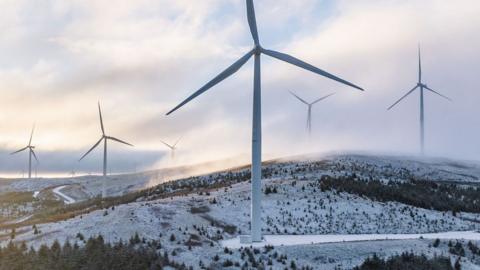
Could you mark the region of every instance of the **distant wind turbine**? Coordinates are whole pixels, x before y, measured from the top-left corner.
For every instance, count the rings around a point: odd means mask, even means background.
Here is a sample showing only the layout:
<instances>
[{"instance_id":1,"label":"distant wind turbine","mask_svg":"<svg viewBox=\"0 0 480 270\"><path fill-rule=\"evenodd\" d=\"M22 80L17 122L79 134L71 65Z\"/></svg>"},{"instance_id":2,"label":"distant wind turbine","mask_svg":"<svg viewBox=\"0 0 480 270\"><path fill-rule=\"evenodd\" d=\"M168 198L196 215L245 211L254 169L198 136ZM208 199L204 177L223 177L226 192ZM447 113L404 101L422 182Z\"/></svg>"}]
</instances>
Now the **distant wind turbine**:
<instances>
[{"instance_id":1,"label":"distant wind turbine","mask_svg":"<svg viewBox=\"0 0 480 270\"><path fill-rule=\"evenodd\" d=\"M92 148L85 153L80 159L79 161L80 161L85 157L93 150L103 141L104 143L104 150L103 169L103 176L107 176L107 142L108 140L112 140L117 142L131 146L134 146L131 144L121 140L114 137L108 136L105 133L100 105L100 103L98 103L98 107L101 127L102 135L98 142L94 144Z\"/></svg>"},{"instance_id":2,"label":"distant wind turbine","mask_svg":"<svg viewBox=\"0 0 480 270\"><path fill-rule=\"evenodd\" d=\"M291 91L289 91L291 94L301 102L308 106L307 119L307 130L310 136L311 132L311 127L312 111L312 107L317 103L335 94L333 93L328 95L320 98L310 103L309 103Z\"/></svg>"},{"instance_id":3,"label":"distant wind turbine","mask_svg":"<svg viewBox=\"0 0 480 270\"><path fill-rule=\"evenodd\" d=\"M249 26L254 43L254 48L226 69L166 114L169 115L195 98L235 73L253 56L254 58L253 117L252 144L252 166L251 171L252 179L251 183L252 187L251 216L251 241L256 242L262 241L261 228L261 131L261 62L261 53L307 70L336 81L358 89L363 91L363 89L351 83L289 55L275 51L266 49L261 47L258 34L255 15L253 0L246 0L247 14Z\"/></svg>"},{"instance_id":4,"label":"distant wind turbine","mask_svg":"<svg viewBox=\"0 0 480 270\"><path fill-rule=\"evenodd\" d=\"M389 110L393 108L405 98L416 90L420 88L420 149L421 155L425 155L425 134L424 125L425 121L424 116L424 90L427 90L440 96L450 101L453 101L448 97L443 95L436 91L435 91L422 82L422 71L421 58L420 45L418 51L418 64L419 70L418 77L418 81L416 85L413 89L408 92L391 106L386 110Z\"/></svg>"},{"instance_id":5,"label":"distant wind turbine","mask_svg":"<svg viewBox=\"0 0 480 270\"><path fill-rule=\"evenodd\" d=\"M175 152L177 148L177 144L179 143L182 138L183 137L179 138L173 145L171 145L161 140L160 141L171 150L171 159L174 160L175 156Z\"/></svg>"},{"instance_id":6,"label":"distant wind turbine","mask_svg":"<svg viewBox=\"0 0 480 270\"><path fill-rule=\"evenodd\" d=\"M28 174L28 178L31 179L32 169L31 163L32 159L32 155L34 157L38 164L39 161L34 151L35 146L32 145L32 140L35 127L35 125L33 125L29 142L27 146L23 148L11 153L11 155L21 152L28 149L29 151L29 155L28 168L29 166Z\"/></svg>"}]
</instances>

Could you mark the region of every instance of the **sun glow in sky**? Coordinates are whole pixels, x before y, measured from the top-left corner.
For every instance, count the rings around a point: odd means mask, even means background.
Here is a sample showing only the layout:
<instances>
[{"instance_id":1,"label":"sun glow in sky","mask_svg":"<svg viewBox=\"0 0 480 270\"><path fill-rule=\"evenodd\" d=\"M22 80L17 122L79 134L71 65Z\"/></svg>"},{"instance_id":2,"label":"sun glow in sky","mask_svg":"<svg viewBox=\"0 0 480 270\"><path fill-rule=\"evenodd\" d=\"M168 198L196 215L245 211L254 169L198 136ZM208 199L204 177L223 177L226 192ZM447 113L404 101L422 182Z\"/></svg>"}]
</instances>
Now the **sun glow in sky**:
<instances>
[{"instance_id":1,"label":"sun glow in sky","mask_svg":"<svg viewBox=\"0 0 480 270\"><path fill-rule=\"evenodd\" d=\"M26 168L27 154L9 156L10 152L26 145L33 122L37 126L33 140L40 160L39 170L48 172L101 171L101 148L80 164L78 160L101 136L96 102L101 101L107 133L134 144L134 148L111 143L109 162L114 173L152 168L168 164L167 150L159 140L172 142L184 135L177 154L177 163L197 162L250 155L253 61L246 64L242 70L169 117L164 114L253 47L246 18L245 3L241 0L169 0L109 1L87 0L58 1L0 0L0 170L6 173L19 173ZM278 61L264 58L262 73L264 157L314 152L353 150L416 153L418 148L418 95L412 95L391 112L385 109L415 85L417 73L417 45L421 43L423 59L424 79L429 86L453 99L452 103L426 93L426 133L428 154L465 159L479 159L480 147L479 91L480 39L478 34L480 2L474 0L448 1L439 0L411 1L390 0L333 1L311 0L255 0L260 38L263 46L291 54L365 88L366 92L362 93ZM309 101L333 92L337 94L313 108L313 133L310 141L305 134L306 108L287 93L290 89Z\"/></svg>"}]
</instances>

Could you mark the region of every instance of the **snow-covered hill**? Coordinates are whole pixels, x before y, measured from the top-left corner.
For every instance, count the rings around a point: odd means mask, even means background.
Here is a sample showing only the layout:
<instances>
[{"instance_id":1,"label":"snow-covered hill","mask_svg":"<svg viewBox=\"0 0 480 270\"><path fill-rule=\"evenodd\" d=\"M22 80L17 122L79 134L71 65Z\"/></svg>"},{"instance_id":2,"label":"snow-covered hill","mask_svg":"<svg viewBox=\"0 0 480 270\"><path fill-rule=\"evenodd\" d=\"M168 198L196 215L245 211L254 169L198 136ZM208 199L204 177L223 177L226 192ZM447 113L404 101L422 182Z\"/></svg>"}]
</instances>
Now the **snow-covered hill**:
<instances>
[{"instance_id":1,"label":"snow-covered hill","mask_svg":"<svg viewBox=\"0 0 480 270\"><path fill-rule=\"evenodd\" d=\"M350 268L374 253L385 256L411 250L429 255L448 253L447 239L437 247L433 247L431 239L396 240L376 242L372 244L362 242L301 245L273 247L273 250L252 252L243 249L228 250L221 242L249 232L250 190L247 167L232 170L188 178L169 184L163 184L138 195L134 202L116 205L90 212L86 211L60 222L36 224L37 231L30 225L16 229L15 241L24 241L36 247L45 244L51 244L54 240L74 242L81 245L86 237L101 235L110 243L129 239L136 234L147 240L158 240L162 243L159 252L172 254L175 259L197 269L202 264L221 268L221 263L228 259L242 266L248 256L254 256L256 261L261 261L267 266L270 259L273 269L283 269L285 261L295 260L297 265L308 265L318 269ZM366 196L334 190L322 190L321 183L324 176L338 177L355 175L357 181L406 182L413 179L455 184L462 188L475 187L479 182L480 168L476 163L457 162L444 159L435 159L356 155L335 155L326 157L309 157L271 161L264 165L262 216L264 234L276 235L373 234L405 234L459 231L476 231L480 229L480 212L444 211L423 208L393 200L381 201ZM118 176L117 181L124 183L131 181L133 186L146 181L148 174ZM467 252L463 259L464 265L475 268L474 263L480 263ZM0 232L5 245L9 240L11 233L10 229ZM82 190L88 193L88 182L81 182ZM273 259L273 252L277 252L276 258L287 255L289 259ZM65 185L79 185L78 179L71 182ZM67 188L63 188L62 192L73 197Z\"/></svg>"}]
</instances>

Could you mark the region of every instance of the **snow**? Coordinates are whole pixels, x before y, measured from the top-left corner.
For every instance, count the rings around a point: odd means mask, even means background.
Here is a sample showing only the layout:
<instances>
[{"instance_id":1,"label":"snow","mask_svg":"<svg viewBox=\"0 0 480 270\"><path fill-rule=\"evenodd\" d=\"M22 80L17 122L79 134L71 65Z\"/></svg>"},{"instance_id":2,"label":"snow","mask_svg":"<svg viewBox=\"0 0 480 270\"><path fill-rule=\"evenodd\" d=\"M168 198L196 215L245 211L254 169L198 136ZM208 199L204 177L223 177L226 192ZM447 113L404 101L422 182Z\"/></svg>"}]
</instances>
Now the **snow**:
<instances>
[{"instance_id":1,"label":"snow","mask_svg":"<svg viewBox=\"0 0 480 270\"><path fill-rule=\"evenodd\" d=\"M68 186L66 185L62 185L64 186L60 186L53 189L53 192L64 199L65 204L72 204L76 202L75 199L74 199L63 193L60 191L66 187Z\"/></svg>"},{"instance_id":2,"label":"snow","mask_svg":"<svg viewBox=\"0 0 480 270\"><path fill-rule=\"evenodd\" d=\"M359 263L366 257L373 255L379 243L390 249L381 253L387 256L411 249L425 253L429 252L428 243L433 242L428 238L461 239L480 239L479 235L475 231L480 229L480 224L460 218L461 213L455 216L437 211L417 208L398 203L380 203L348 194L329 192L314 192L311 188L302 191L302 187L314 181L306 180L298 181L294 187L292 180L280 180L276 179L265 179L263 185L277 185L278 193L264 196L262 203L263 209L263 232L269 245L274 245L290 254L295 251L296 257L305 257L303 263L307 264L313 260L299 251L306 250L305 254L320 253L329 245L342 245L389 239L391 241L378 241L364 253L365 247L357 244L355 249L350 249L345 259L355 264L343 262L349 266ZM170 253L175 250L178 255L175 259L197 266L200 259L205 261L219 253L223 254L224 246L235 247L238 234L249 233L249 201L250 186L249 182L242 182L225 189L212 190L208 195L195 193L150 201L141 201L115 206L115 209L102 209L57 223L37 224L40 234L34 234L30 226L19 229L29 231L17 235L15 241L24 241L37 248L43 244L50 244L56 239L61 243L68 240L72 243L83 244L76 236L80 232L87 238L101 234L107 242L115 242L128 239L136 233L142 238L149 240L160 240L164 250ZM217 224L236 225L237 233L229 234L224 232L221 226L213 224L210 220L215 220ZM192 235L196 235L201 246L188 249L186 243ZM207 207L208 211L196 214L191 213L191 207ZM340 255L332 251L325 263ZM173 233L177 240L173 242L168 240ZM473 219L480 219L479 214L470 214ZM331 267L321 269L335 269L333 262ZM410 246L412 240L418 247ZM439 231L451 233L434 234ZM217 203L210 203L214 197ZM293 232L304 236L291 235ZM280 233L274 232L278 226ZM424 234L424 240L418 239ZM435 223L436 219L444 222ZM411 210L415 215L411 216Z\"/></svg>"},{"instance_id":3,"label":"snow","mask_svg":"<svg viewBox=\"0 0 480 270\"><path fill-rule=\"evenodd\" d=\"M459 239L480 241L480 233L473 231L454 231L450 232L417 234L363 234L341 235L264 235L264 239L262 242L248 243L240 243L240 237L221 241L221 245L225 247L237 249L243 247L286 246L307 245L331 243L356 242L361 241L399 240L422 239Z\"/></svg>"},{"instance_id":4,"label":"snow","mask_svg":"<svg viewBox=\"0 0 480 270\"><path fill-rule=\"evenodd\" d=\"M345 154L343 155L337 155L328 157L329 163L333 165L341 166L345 172L352 173L366 177L373 174L384 180L389 180L394 176L400 180L406 180L412 176L432 181L458 183L480 184L480 164L473 162L461 161L457 161L444 158L420 157L390 156L358 155Z\"/></svg>"},{"instance_id":5,"label":"snow","mask_svg":"<svg viewBox=\"0 0 480 270\"><path fill-rule=\"evenodd\" d=\"M18 219L6 222L3 224L16 224L21 223L28 220L29 219L34 215L27 215L29 216L22 217Z\"/></svg>"},{"instance_id":6,"label":"snow","mask_svg":"<svg viewBox=\"0 0 480 270\"><path fill-rule=\"evenodd\" d=\"M239 247L272 245L278 251L305 265L315 265L315 269L337 269L338 264L348 270L374 254L389 256L411 250L431 257L435 254L449 254L447 244L444 240L439 248L431 247L432 239L465 239L480 242L480 213L453 213L420 208L396 202L383 203L351 194L319 190L319 180L324 175L345 175L354 173L362 179L374 178L384 181L406 181L413 176L432 181L449 181L472 185L480 182L480 165L439 160L351 155L341 155L319 159L288 160L267 163L263 168L266 175L262 182L262 188L275 187L277 192L262 196L262 230L266 241L256 244L241 245L238 236L249 233L250 209L250 184L246 181L217 189L197 190L177 196L159 199L153 195L140 198L134 202L87 213L55 223L36 224L40 233L34 234L31 226L19 228L15 241L24 241L36 248L43 244L50 244L56 239L61 243L67 241L81 245L85 243L75 236L79 233L87 237L102 235L107 242L126 241L136 233L142 238L161 242L163 251L170 253L175 250L177 260L196 267L201 259L207 266L218 253L222 260L228 258L234 261L241 261ZM33 191L34 196L48 188L68 204L81 201L100 194L104 177L87 176L60 180L44 179L41 184L22 181L18 183L5 183L0 188L0 193L23 188ZM167 178L157 171L134 174L110 176L107 181L107 192L109 196L125 194L163 181ZM231 179L228 171L181 180L181 186L189 187L196 180L214 185L219 179ZM222 251L226 247L235 249L234 254L226 254ZM25 211L14 217L17 219L35 211ZM207 209L203 212L193 212L192 207ZM232 233L224 229L229 226L236 228ZM194 245L188 246L193 235L196 240ZM274 261L273 269L283 266ZM170 235L175 235L176 241L169 241ZM236 172L247 172L241 168L231 171ZM9 244L5 239L0 245Z\"/></svg>"},{"instance_id":7,"label":"snow","mask_svg":"<svg viewBox=\"0 0 480 270\"><path fill-rule=\"evenodd\" d=\"M240 165L237 160L219 160L210 162L174 167L165 168L154 170L135 173L121 174L112 174L107 176L106 181L104 177L99 175L87 175L75 177L53 178L21 179L10 179L0 178L0 194L8 192L23 192L27 191L34 192L56 187L60 185L75 185L78 187L75 196L69 192L70 196L74 197L78 201L87 200L93 198L102 194L103 186L105 184L107 196L118 196L152 187L165 182L218 171Z\"/></svg>"}]
</instances>

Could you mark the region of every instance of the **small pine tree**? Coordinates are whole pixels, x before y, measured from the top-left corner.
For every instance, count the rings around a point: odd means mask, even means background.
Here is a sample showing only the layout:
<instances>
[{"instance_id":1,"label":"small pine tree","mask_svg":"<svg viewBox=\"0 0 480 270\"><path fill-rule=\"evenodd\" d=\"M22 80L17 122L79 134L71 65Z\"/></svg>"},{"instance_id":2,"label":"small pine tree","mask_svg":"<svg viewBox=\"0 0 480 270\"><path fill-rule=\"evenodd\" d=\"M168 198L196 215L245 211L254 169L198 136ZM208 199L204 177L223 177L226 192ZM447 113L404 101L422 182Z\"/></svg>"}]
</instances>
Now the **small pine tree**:
<instances>
[{"instance_id":1,"label":"small pine tree","mask_svg":"<svg viewBox=\"0 0 480 270\"><path fill-rule=\"evenodd\" d=\"M297 269L296 265L294 260L292 260L290 265L291 269L295 270L296 269Z\"/></svg>"},{"instance_id":2,"label":"small pine tree","mask_svg":"<svg viewBox=\"0 0 480 270\"><path fill-rule=\"evenodd\" d=\"M133 241L131 241L135 244L139 244L141 241L141 240L137 232L136 232L133 238Z\"/></svg>"},{"instance_id":3,"label":"small pine tree","mask_svg":"<svg viewBox=\"0 0 480 270\"><path fill-rule=\"evenodd\" d=\"M454 269L457 270L461 270L461 267L460 258L461 257L457 258L456 263L455 261Z\"/></svg>"},{"instance_id":4,"label":"small pine tree","mask_svg":"<svg viewBox=\"0 0 480 270\"><path fill-rule=\"evenodd\" d=\"M36 235L40 233L36 225L34 224L32 228L34 231L34 235Z\"/></svg>"},{"instance_id":5,"label":"small pine tree","mask_svg":"<svg viewBox=\"0 0 480 270\"><path fill-rule=\"evenodd\" d=\"M224 261L222 265L224 267L229 267L233 266L233 262L230 260L228 259Z\"/></svg>"},{"instance_id":6,"label":"small pine tree","mask_svg":"<svg viewBox=\"0 0 480 270\"><path fill-rule=\"evenodd\" d=\"M82 241L84 240L84 237L82 233L81 235L80 231L78 234L77 232L76 238L77 238Z\"/></svg>"}]
</instances>

